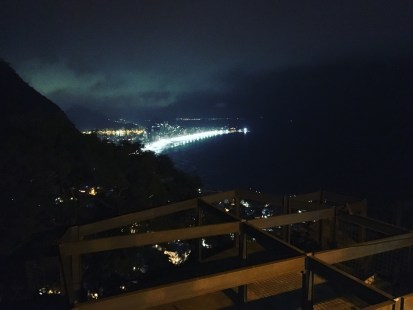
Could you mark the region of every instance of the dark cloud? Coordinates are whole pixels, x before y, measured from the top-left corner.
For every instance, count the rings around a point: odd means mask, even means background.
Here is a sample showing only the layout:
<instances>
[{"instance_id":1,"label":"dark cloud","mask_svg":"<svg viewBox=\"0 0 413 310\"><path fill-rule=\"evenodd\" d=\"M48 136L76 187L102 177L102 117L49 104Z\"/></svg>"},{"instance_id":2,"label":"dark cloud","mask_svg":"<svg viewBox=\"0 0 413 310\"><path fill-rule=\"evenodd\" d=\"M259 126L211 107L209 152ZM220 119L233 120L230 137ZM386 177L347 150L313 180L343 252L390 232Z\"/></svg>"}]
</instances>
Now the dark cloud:
<instances>
[{"instance_id":1,"label":"dark cloud","mask_svg":"<svg viewBox=\"0 0 413 310\"><path fill-rule=\"evenodd\" d=\"M166 115L169 117L183 117L187 116L192 117L227 117L231 115L228 110L227 106L223 104L225 97L229 95L225 93L219 93L211 91L195 91L193 92L185 92L176 97L176 100L165 108L160 108L157 112L158 115Z\"/></svg>"},{"instance_id":2,"label":"dark cloud","mask_svg":"<svg viewBox=\"0 0 413 310\"><path fill-rule=\"evenodd\" d=\"M340 118L350 123L355 118L366 117L372 121L375 117L381 120L386 117L388 111L399 111L408 107L413 97L413 63L407 62L366 62L358 60L349 60L341 63L315 66L300 66L262 72L254 72L232 71L224 75L220 83L226 87L220 93L204 92L194 92L178 97L174 103L168 108L168 112L185 112L198 117L210 112L226 117L243 116L259 116L274 117L278 119L309 118L319 119L324 118Z\"/></svg>"},{"instance_id":3,"label":"dark cloud","mask_svg":"<svg viewBox=\"0 0 413 310\"><path fill-rule=\"evenodd\" d=\"M167 102L169 101L171 97L171 93L167 91L148 91L140 94L140 98L141 98L145 105L152 106L158 106L161 102L161 105L163 105L162 103Z\"/></svg>"},{"instance_id":4,"label":"dark cloud","mask_svg":"<svg viewBox=\"0 0 413 310\"><path fill-rule=\"evenodd\" d=\"M43 0L4 0L0 2L1 56L11 63L23 77L44 94L64 107L77 100L92 108L109 112L133 109L141 112L147 107L149 113L172 112L176 114L250 114L266 113L287 106L286 102L316 104L320 100L329 100L334 89L345 92L340 83L351 83L352 79L343 68L335 66L347 59L362 59L377 63L390 62L396 63L413 56L413 42L410 37L413 32L413 2L409 1L310 1L299 0L295 1L135 1L83 0L65 1ZM325 73L324 69L307 69L311 67L326 67L342 71ZM307 94L319 89L326 82L325 90L317 96Z\"/></svg>"}]
</instances>

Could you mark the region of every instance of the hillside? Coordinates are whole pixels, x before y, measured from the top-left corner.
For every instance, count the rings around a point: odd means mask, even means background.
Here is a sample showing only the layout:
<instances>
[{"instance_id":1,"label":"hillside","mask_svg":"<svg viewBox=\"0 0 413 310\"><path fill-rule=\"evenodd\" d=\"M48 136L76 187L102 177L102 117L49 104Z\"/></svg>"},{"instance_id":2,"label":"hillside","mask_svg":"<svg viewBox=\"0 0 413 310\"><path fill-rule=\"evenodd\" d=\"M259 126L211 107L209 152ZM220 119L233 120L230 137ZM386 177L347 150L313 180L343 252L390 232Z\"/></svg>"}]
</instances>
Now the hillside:
<instances>
[{"instance_id":1,"label":"hillside","mask_svg":"<svg viewBox=\"0 0 413 310\"><path fill-rule=\"evenodd\" d=\"M38 223L49 216L49 204L57 195L67 180L68 184L74 172L82 168L83 163L81 150L83 142L81 135L70 122L61 109L28 85L18 76L12 68L2 61L0 65L0 112L2 116L1 126L2 132L2 148L0 164L1 207L2 236L13 236L4 239L10 244L2 243L7 253L19 240L27 239L31 233L42 228ZM10 227L23 226L25 227L24 233L20 233L16 235L17 231L10 231Z\"/></svg>"},{"instance_id":2,"label":"hillside","mask_svg":"<svg viewBox=\"0 0 413 310\"><path fill-rule=\"evenodd\" d=\"M69 120L63 111L55 104L24 82L6 62L0 60L0 112L2 116L1 126L2 132L0 171L1 176L0 183L1 211L0 223L1 245L0 253L2 257L6 256L21 244L28 241L34 233L75 224L92 221L105 217L152 207L164 203L193 197L199 184L197 180L175 169L172 162L166 157L140 151L140 145L125 144L120 146L101 142L94 136L83 136Z\"/></svg>"}]
</instances>

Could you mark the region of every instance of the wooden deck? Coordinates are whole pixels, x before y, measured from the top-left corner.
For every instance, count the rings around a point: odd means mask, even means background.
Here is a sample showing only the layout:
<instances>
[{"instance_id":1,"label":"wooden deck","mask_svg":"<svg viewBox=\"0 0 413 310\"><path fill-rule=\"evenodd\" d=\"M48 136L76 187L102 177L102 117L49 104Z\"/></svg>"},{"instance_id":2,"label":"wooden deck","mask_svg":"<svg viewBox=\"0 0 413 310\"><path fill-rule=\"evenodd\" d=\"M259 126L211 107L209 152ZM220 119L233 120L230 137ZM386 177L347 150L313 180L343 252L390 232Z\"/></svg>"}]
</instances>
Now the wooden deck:
<instances>
[{"instance_id":1,"label":"wooden deck","mask_svg":"<svg viewBox=\"0 0 413 310\"><path fill-rule=\"evenodd\" d=\"M257 282L248 285L248 302L252 302L263 299L263 298L274 297L281 294L301 290L302 282L301 273L288 273L275 278ZM217 292L213 293L156 307L150 308L152 310L185 310L196 309L200 310L215 309L222 309L236 307L235 302L223 292ZM356 308L353 304L344 298L338 298L328 299L314 305L314 309L319 310L328 310L332 309L337 310L351 310ZM248 303L242 306L242 309L254 309L256 308L255 304L251 304L251 308ZM315 284L321 284L325 282L321 277L315 277ZM271 301L267 301L267 304L271 304ZM236 288L233 292L236 293Z\"/></svg>"}]
</instances>

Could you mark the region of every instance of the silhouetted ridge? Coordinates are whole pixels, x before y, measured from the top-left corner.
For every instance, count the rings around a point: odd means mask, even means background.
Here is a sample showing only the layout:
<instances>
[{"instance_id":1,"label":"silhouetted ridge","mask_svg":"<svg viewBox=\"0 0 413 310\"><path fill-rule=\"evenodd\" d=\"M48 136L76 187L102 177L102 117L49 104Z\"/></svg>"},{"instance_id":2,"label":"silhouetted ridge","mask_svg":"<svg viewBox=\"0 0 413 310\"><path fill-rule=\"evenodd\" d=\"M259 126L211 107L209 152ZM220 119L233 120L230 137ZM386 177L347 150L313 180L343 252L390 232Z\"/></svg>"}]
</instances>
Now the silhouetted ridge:
<instances>
[{"instance_id":1,"label":"silhouetted ridge","mask_svg":"<svg viewBox=\"0 0 413 310\"><path fill-rule=\"evenodd\" d=\"M140 144L124 143L120 145L101 142L97 137L92 135L86 136L81 134L58 106L24 82L6 62L0 60L0 128L2 133L0 159L0 265L2 256L12 253L13 249L29 241L35 233L60 227L93 221L103 218L193 197L200 182L176 169L168 157L140 151ZM96 192L88 194L91 189Z\"/></svg>"},{"instance_id":2,"label":"silhouetted ridge","mask_svg":"<svg viewBox=\"0 0 413 310\"><path fill-rule=\"evenodd\" d=\"M17 75L17 74L5 61L0 61L0 108L3 116L8 116L3 119L8 126L18 127L20 126L29 127L33 127L34 130L50 126L59 132L53 132L57 134L64 132L76 135L79 133L60 108L55 104L31 87Z\"/></svg>"},{"instance_id":3,"label":"silhouetted ridge","mask_svg":"<svg viewBox=\"0 0 413 310\"><path fill-rule=\"evenodd\" d=\"M54 175L55 179L61 177L67 178L81 163L81 151L83 143L82 137L60 108L48 99L39 93L22 80L11 67L3 61L0 64L0 106L2 118L1 124L3 135L2 139L1 170L3 176L8 176L0 181L4 188L8 188L9 194L16 195L12 193L14 186L10 181L15 180L24 190L25 182L35 183L39 178L43 179L48 175Z\"/></svg>"}]
</instances>

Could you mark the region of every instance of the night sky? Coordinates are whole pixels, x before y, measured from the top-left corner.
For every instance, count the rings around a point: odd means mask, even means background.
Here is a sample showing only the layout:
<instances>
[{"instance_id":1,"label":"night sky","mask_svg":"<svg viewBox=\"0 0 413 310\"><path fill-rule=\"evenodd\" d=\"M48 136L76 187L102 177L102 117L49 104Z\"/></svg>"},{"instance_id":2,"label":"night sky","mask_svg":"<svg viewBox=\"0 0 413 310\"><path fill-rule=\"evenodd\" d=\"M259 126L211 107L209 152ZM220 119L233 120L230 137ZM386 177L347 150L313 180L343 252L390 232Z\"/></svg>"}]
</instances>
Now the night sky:
<instances>
[{"instance_id":1,"label":"night sky","mask_svg":"<svg viewBox=\"0 0 413 310\"><path fill-rule=\"evenodd\" d=\"M389 104L388 97L412 93L413 23L413 1L383 1L337 0L315 1L300 0L264 1L196 1L173 1L39 0L2 0L0 4L0 57L9 62L26 81L65 110L74 105L84 106L108 115L135 118L150 116L201 116L252 116L284 114L286 119L301 109L308 110L321 102L333 109L336 101L350 101L356 98L367 98L382 107ZM375 90L387 87L393 91L384 100L382 92Z\"/></svg>"}]
</instances>

